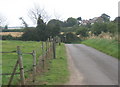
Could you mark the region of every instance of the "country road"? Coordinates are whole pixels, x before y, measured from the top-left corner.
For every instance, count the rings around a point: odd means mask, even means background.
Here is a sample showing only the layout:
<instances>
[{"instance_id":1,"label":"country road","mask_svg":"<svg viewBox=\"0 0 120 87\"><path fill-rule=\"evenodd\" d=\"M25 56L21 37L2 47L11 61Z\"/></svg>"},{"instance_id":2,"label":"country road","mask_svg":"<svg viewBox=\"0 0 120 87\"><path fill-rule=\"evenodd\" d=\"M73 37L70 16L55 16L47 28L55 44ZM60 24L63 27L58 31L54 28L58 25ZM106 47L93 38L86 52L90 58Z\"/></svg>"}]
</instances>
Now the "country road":
<instances>
[{"instance_id":1,"label":"country road","mask_svg":"<svg viewBox=\"0 0 120 87\"><path fill-rule=\"evenodd\" d=\"M118 85L118 61L117 59L107 55L95 49L82 44L67 44L65 45L66 47L68 58L68 62L70 73L71 74L70 77L70 81L67 83L65 84L70 85Z\"/></svg>"}]
</instances>

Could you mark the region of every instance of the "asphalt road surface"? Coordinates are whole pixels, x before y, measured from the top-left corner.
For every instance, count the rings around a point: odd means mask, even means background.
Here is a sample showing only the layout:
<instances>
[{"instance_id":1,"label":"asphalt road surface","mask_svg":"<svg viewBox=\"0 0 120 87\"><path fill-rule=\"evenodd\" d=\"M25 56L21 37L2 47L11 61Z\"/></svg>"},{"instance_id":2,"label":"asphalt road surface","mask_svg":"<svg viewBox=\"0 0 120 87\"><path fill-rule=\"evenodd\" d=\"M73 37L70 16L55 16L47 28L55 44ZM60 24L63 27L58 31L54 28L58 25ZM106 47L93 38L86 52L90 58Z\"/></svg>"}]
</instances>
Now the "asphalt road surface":
<instances>
[{"instance_id":1,"label":"asphalt road surface","mask_svg":"<svg viewBox=\"0 0 120 87\"><path fill-rule=\"evenodd\" d=\"M118 85L118 61L117 59L107 55L95 49L82 44L66 44L66 46L68 58L69 69L71 73L70 80L67 84L70 85Z\"/></svg>"}]
</instances>

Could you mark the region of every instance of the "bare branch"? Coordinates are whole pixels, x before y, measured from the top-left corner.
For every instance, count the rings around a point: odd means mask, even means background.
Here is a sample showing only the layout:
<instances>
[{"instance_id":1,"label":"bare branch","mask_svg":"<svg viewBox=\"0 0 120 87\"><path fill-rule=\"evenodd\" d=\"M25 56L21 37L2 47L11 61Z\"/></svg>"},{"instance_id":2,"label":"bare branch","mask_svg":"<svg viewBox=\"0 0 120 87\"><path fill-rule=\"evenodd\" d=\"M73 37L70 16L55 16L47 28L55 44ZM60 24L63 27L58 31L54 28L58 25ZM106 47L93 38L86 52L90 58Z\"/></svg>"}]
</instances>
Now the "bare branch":
<instances>
[{"instance_id":1,"label":"bare branch","mask_svg":"<svg viewBox=\"0 0 120 87\"><path fill-rule=\"evenodd\" d=\"M22 22L26 29L28 26L28 25L22 17L18 18L23 21Z\"/></svg>"},{"instance_id":2,"label":"bare branch","mask_svg":"<svg viewBox=\"0 0 120 87\"><path fill-rule=\"evenodd\" d=\"M35 25L36 23L37 25L37 21L39 16L40 15L43 21L46 22L51 18L49 17L47 12L46 12L44 8L41 8L37 5L35 5L34 8L33 8L28 11L28 15Z\"/></svg>"}]
</instances>

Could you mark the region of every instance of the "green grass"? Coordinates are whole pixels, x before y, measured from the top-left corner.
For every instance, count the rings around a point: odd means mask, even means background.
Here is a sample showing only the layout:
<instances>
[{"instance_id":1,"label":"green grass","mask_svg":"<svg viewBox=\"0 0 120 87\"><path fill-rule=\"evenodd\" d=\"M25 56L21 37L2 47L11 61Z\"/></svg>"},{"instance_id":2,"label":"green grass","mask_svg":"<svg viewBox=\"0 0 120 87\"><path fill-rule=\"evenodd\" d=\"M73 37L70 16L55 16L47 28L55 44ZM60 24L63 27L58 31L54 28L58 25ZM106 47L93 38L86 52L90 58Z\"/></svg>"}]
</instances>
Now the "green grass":
<instances>
[{"instance_id":1,"label":"green grass","mask_svg":"<svg viewBox=\"0 0 120 87\"><path fill-rule=\"evenodd\" d=\"M39 55L40 57L41 51L41 44L40 42L30 41L2 41L2 50L3 52L16 51L16 46L20 46L21 47L21 51L24 53L28 53L33 51L31 50L36 50L37 54L37 59ZM13 68L18 58L17 54L15 53L9 53L7 54L2 54L2 73L11 73L13 70ZM32 59L33 61L32 55L27 54L23 54L23 59L24 69L25 71L31 69L32 67ZM3 85L7 85L9 80L9 77L11 76L2 76L3 80L2 78L2 83ZM19 80L20 82L19 75L16 75L12 83L13 84L18 84ZM29 73L25 73L25 77L26 79L29 75ZM19 68L18 67L17 72L19 72Z\"/></svg>"},{"instance_id":2,"label":"green grass","mask_svg":"<svg viewBox=\"0 0 120 87\"><path fill-rule=\"evenodd\" d=\"M120 44L118 44L118 42L114 40L103 39L97 38L95 39L89 39L82 42L82 44L84 44L92 47L105 53L109 55L117 58L120 59L120 54L118 52L119 47L120 49Z\"/></svg>"},{"instance_id":3,"label":"green grass","mask_svg":"<svg viewBox=\"0 0 120 87\"><path fill-rule=\"evenodd\" d=\"M46 72L42 73L43 74L36 76L38 77L37 80L38 83L36 84L42 84L53 85L62 84L66 82L67 80L68 82L69 71L68 73L67 60L66 53L64 44L61 44L61 46L57 46L56 51L56 59L48 60L52 63L49 64L49 69L51 69ZM2 41L2 50L3 52L16 51L16 47L18 46L22 47L21 48L22 53L25 53L32 52L32 50L36 50L37 54L37 61L38 59L38 58L41 54L41 42L29 41L13 41L10 40L6 41ZM15 53L10 53L8 54L2 54L2 73L11 73L13 70L13 68L18 58L17 54ZM24 69L25 71L31 69L32 67L32 63L33 59L31 55L25 54L23 54L23 59ZM12 85L14 85L19 84L20 80L20 76L19 75L15 75L15 76L13 80ZM2 83L3 85L7 85L9 80L10 76L3 76L2 79ZM28 79L32 77L29 77L31 73L32 72L26 73L25 74L25 78ZM19 72L19 68L18 67L17 72Z\"/></svg>"},{"instance_id":4,"label":"green grass","mask_svg":"<svg viewBox=\"0 0 120 87\"><path fill-rule=\"evenodd\" d=\"M67 65L67 59L66 52L64 44L60 45L62 46L57 46L56 53L56 57L57 55L56 59L53 59L51 60L50 69L49 71L45 73L40 76L37 76L37 80L41 83L39 84L53 85L64 84L67 80L68 82L69 73Z\"/></svg>"}]
</instances>

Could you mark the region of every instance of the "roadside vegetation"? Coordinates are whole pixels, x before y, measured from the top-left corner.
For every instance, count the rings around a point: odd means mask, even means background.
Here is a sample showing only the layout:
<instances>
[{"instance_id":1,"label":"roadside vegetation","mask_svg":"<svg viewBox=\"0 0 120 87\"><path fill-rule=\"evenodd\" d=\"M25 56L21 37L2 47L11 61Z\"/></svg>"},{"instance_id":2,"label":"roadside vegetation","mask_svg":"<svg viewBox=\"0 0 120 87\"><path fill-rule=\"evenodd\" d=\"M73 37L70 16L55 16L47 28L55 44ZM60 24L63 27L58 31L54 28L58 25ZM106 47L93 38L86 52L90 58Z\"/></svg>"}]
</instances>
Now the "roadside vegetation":
<instances>
[{"instance_id":1,"label":"roadside vegetation","mask_svg":"<svg viewBox=\"0 0 120 87\"><path fill-rule=\"evenodd\" d=\"M61 46L58 45L56 49L56 59L52 59L47 62L49 63L47 68L50 69L46 71L37 75L36 78L38 83L35 83L40 85L43 84L52 85L56 84L55 85L66 83L64 82L68 81L69 71L68 73L67 61L66 52L64 44L59 45ZM15 41L5 40L7 41L2 41L2 50L3 52L7 52L16 51L16 46L20 46L21 48L22 53L29 53L33 51L31 50L35 50L37 53L37 62L39 57L42 53L41 48L41 42L31 41ZM11 73L13 70L13 68L18 58L16 53L10 53L6 54L2 54L2 73ZM32 68L33 58L32 60L32 55L24 54L23 55L23 61L24 67L24 71L31 70ZM9 80L10 76L2 76L2 83L3 85L7 85ZM13 80L13 84L12 82L13 85L19 84L20 79L19 74L17 76L16 74ZM30 75L31 71L26 73L25 74L25 79L31 78L30 77ZM18 67L17 72L19 72L19 68Z\"/></svg>"},{"instance_id":2,"label":"roadside vegetation","mask_svg":"<svg viewBox=\"0 0 120 87\"><path fill-rule=\"evenodd\" d=\"M67 58L66 54L65 45L63 44L59 45L61 46L57 46L56 51L56 59L52 59L54 60L50 61L49 70L41 75L37 75L37 81L40 82L35 84L49 85L62 85L69 80L69 74L67 62Z\"/></svg>"},{"instance_id":3,"label":"roadside vegetation","mask_svg":"<svg viewBox=\"0 0 120 87\"><path fill-rule=\"evenodd\" d=\"M116 42L118 41L105 39L97 38L93 38L95 39L89 39L82 42L82 44L84 44L94 48L103 52L109 55L117 58L120 59L120 55L118 51L119 48L120 50L120 43Z\"/></svg>"}]
</instances>

